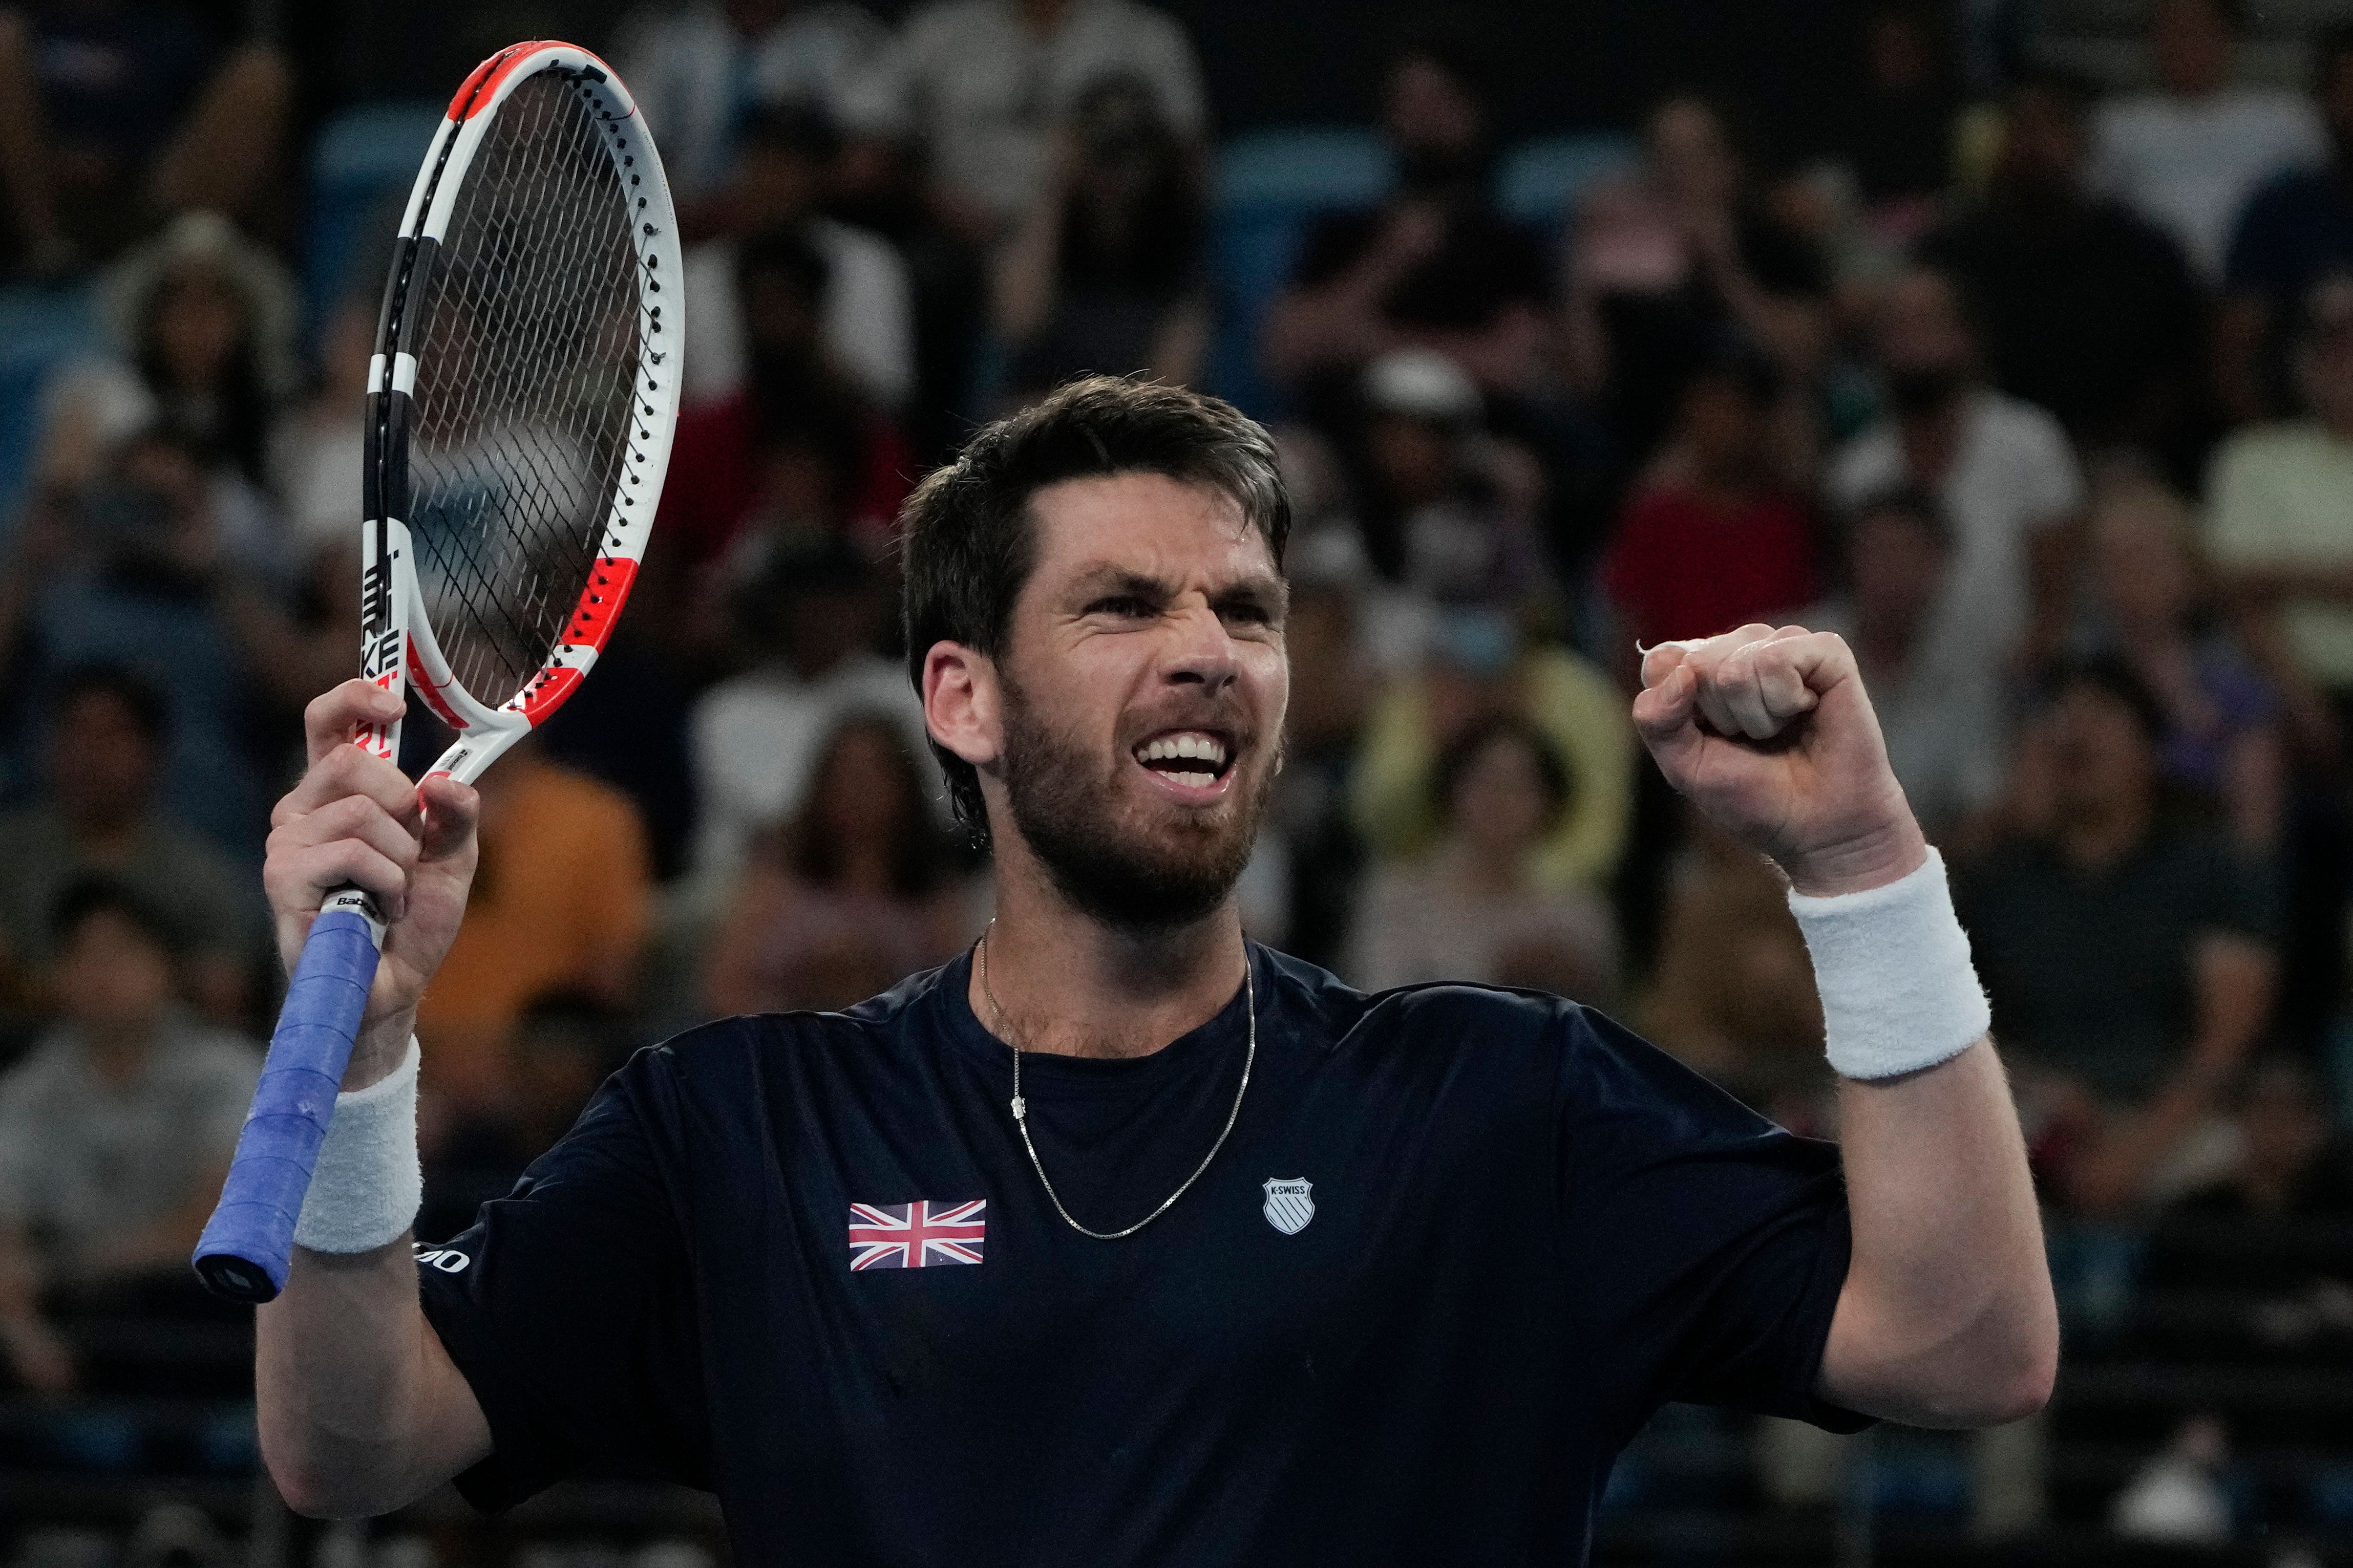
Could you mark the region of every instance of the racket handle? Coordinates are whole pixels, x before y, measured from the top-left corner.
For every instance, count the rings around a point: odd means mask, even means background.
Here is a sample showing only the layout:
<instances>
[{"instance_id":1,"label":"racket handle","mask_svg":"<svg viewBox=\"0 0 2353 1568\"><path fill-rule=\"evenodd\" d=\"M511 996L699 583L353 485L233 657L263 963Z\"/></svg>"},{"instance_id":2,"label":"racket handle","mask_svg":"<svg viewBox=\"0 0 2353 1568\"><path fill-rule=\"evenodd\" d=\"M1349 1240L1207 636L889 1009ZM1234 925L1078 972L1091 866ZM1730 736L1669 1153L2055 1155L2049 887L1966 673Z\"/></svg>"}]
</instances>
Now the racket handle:
<instances>
[{"instance_id":1,"label":"racket handle","mask_svg":"<svg viewBox=\"0 0 2353 1568\"><path fill-rule=\"evenodd\" d=\"M202 1235L191 1263L206 1286L218 1296L252 1304L278 1296L287 1278L296 1226L379 963L383 929L366 895L348 887L330 895L310 931L295 969L218 1204Z\"/></svg>"}]
</instances>

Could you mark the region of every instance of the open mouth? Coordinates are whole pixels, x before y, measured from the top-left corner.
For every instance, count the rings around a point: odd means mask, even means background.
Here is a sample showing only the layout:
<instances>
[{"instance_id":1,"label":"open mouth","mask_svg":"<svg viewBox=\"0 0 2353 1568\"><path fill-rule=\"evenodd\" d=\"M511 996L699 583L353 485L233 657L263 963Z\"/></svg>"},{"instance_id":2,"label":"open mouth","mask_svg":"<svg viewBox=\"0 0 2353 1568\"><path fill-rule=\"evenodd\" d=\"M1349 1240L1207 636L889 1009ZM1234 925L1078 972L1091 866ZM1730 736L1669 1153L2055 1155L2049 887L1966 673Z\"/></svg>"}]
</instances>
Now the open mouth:
<instances>
[{"instance_id":1,"label":"open mouth","mask_svg":"<svg viewBox=\"0 0 2353 1568\"><path fill-rule=\"evenodd\" d=\"M1239 749L1230 738L1217 731L1187 729L1163 731L1147 738L1134 748L1133 756L1147 771L1184 792L1216 792L1229 774Z\"/></svg>"}]
</instances>

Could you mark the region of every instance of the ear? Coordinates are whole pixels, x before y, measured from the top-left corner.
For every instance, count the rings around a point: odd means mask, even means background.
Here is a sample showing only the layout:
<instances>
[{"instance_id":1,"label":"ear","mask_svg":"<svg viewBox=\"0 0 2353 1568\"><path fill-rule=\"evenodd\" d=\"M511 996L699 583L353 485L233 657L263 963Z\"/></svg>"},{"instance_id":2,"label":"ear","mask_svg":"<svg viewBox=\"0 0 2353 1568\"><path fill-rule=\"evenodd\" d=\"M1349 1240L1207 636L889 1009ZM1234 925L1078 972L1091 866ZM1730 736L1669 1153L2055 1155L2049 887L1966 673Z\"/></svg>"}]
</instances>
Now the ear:
<instances>
[{"instance_id":1,"label":"ear","mask_svg":"<svg viewBox=\"0 0 2353 1568\"><path fill-rule=\"evenodd\" d=\"M998 758L1002 749L999 691L993 660L963 645L944 640L934 644L926 655L923 670L922 697L928 732L938 744L976 768L986 769Z\"/></svg>"}]
</instances>

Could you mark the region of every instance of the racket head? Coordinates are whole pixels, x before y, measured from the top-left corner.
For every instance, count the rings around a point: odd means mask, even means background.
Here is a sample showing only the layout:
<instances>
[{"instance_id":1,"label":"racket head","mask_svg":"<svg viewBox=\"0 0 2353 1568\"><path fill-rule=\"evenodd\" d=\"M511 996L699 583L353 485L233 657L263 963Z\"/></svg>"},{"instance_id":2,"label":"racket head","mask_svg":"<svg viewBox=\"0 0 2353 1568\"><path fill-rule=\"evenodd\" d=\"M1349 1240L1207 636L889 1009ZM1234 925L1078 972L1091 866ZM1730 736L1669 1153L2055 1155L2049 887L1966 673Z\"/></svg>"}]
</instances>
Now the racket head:
<instances>
[{"instance_id":1,"label":"racket head","mask_svg":"<svg viewBox=\"0 0 2353 1568\"><path fill-rule=\"evenodd\" d=\"M431 770L469 781L568 700L601 651L635 579L668 463L679 398L681 264L675 220L659 155L628 89L607 64L576 45L543 40L513 45L481 63L457 92L414 185L396 243L368 384L363 555L364 675L387 690L414 691L458 738ZM397 724L359 737L379 755L397 758Z\"/></svg>"}]
</instances>

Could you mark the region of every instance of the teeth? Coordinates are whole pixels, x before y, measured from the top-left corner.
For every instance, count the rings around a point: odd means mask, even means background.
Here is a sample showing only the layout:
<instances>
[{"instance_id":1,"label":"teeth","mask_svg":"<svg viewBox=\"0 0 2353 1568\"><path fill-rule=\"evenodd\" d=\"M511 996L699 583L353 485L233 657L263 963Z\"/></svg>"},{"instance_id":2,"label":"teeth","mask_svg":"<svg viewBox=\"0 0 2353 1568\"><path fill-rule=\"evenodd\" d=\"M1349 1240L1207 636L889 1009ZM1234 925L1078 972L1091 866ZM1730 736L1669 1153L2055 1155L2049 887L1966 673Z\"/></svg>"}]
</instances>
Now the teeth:
<instances>
[{"instance_id":1,"label":"teeth","mask_svg":"<svg viewBox=\"0 0 2353 1568\"><path fill-rule=\"evenodd\" d=\"M1211 787L1217 782L1216 774L1187 771L1184 772L1170 772L1165 775L1176 783L1188 787L1202 788Z\"/></svg>"},{"instance_id":2,"label":"teeth","mask_svg":"<svg viewBox=\"0 0 2353 1568\"><path fill-rule=\"evenodd\" d=\"M1138 752L1139 760L1145 762L1182 759L1201 759L1221 768L1228 758L1224 744L1213 737L1198 732L1182 732L1155 738Z\"/></svg>"}]
</instances>

